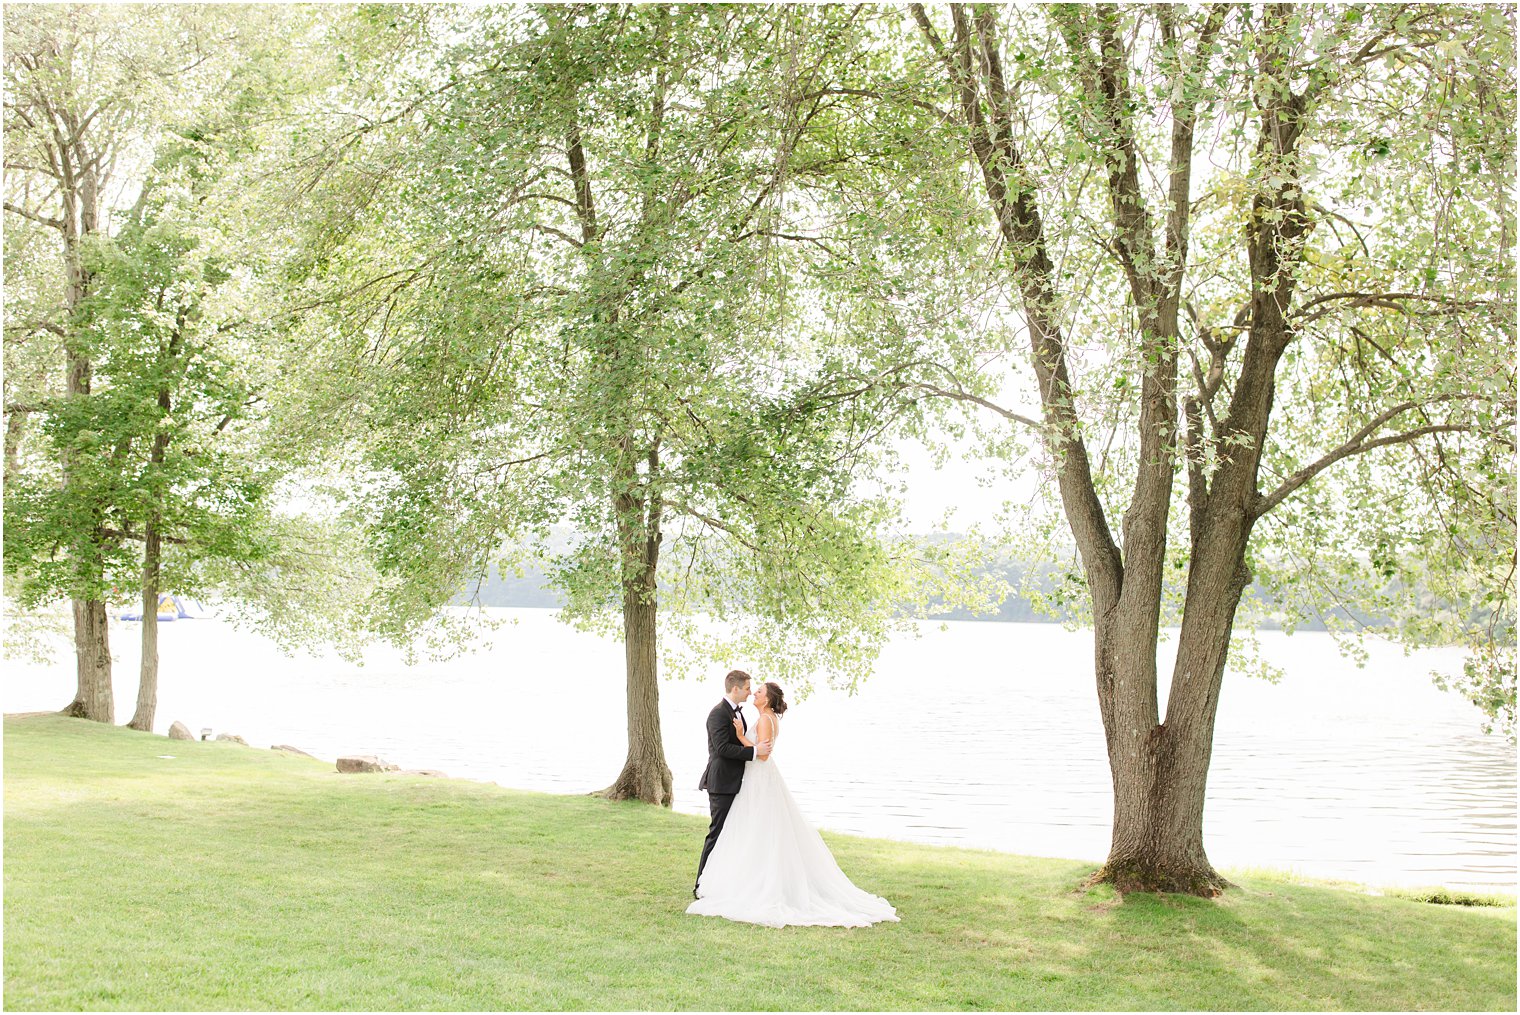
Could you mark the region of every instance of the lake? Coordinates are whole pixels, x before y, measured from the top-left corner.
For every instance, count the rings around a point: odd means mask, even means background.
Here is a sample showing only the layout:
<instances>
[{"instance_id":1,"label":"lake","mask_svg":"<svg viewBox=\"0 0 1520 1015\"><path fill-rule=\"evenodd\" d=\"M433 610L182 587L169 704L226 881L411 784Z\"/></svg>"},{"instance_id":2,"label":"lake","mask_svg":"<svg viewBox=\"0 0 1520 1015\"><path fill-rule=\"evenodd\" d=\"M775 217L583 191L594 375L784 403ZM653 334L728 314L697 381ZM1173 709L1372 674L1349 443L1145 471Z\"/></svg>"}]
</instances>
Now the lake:
<instances>
[{"instance_id":1,"label":"lake","mask_svg":"<svg viewBox=\"0 0 1520 1015\"><path fill-rule=\"evenodd\" d=\"M1205 817L1205 841L1211 859L1221 868L1274 868L1374 885L1433 885L1514 891L1516 880L1516 756L1504 737L1483 734L1475 707L1431 685L1432 667L1459 668L1460 652L1443 648L1414 653L1374 640L1365 670L1342 657L1327 633L1261 633L1263 655L1287 672L1277 686L1230 672L1223 687ZM934 622L892 642L856 696L822 688L792 705L776 758L806 815L825 829L879 837L1099 861L1107 852L1112 797L1091 669L1091 633L1042 624ZM557 623L552 610L496 609L488 612L513 622L490 634L488 648L455 660L406 666L397 650L374 646L360 667L335 658L285 657L271 641L216 619L183 620L161 627L160 733L173 721L243 735L252 745L291 744L323 758L372 753L398 764L551 793L585 793L611 783L626 754L622 645ZM679 812L706 814L706 796L695 788L706 757L703 720L720 695L727 660L662 682L660 714ZM7 664L3 693L5 712L57 709L71 699L73 659L61 652L55 665ZM130 719L135 694L139 625L112 621L118 721Z\"/></svg>"}]
</instances>

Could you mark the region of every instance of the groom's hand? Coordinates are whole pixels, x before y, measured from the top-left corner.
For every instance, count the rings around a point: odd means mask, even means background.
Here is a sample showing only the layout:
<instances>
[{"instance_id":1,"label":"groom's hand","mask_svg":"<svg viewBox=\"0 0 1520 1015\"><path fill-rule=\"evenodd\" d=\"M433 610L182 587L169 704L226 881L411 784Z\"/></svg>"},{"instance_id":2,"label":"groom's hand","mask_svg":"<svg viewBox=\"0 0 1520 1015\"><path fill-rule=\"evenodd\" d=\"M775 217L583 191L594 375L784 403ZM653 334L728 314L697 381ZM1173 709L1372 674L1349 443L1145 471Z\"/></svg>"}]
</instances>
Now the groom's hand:
<instances>
[{"instance_id":1,"label":"groom's hand","mask_svg":"<svg viewBox=\"0 0 1520 1015\"><path fill-rule=\"evenodd\" d=\"M772 743L769 739L756 744L756 760L766 760L770 755Z\"/></svg>"}]
</instances>

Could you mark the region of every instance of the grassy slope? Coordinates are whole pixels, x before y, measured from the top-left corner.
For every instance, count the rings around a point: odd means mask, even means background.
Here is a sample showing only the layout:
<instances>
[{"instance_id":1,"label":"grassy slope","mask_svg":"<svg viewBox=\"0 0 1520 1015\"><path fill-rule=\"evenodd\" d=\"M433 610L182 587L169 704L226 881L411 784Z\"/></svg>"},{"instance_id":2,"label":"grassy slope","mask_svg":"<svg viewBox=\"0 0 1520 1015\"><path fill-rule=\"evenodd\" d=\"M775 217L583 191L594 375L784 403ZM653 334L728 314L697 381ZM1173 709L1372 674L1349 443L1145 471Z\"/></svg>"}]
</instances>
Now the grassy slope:
<instances>
[{"instance_id":1,"label":"grassy slope","mask_svg":"<svg viewBox=\"0 0 1520 1015\"><path fill-rule=\"evenodd\" d=\"M474 783L403 776L339 776L322 763L224 743L186 743L47 715L5 720L5 1003L7 1008L568 1009L1515 1009L1516 910L1442 907L1251 876L1220 902L1075 890L1088 864L828 835L838 861L857 884L894 902L904 922L859 930L757 927L683 915L705 821L644 806L519 792Z\"/></svg>"}]
</instances>

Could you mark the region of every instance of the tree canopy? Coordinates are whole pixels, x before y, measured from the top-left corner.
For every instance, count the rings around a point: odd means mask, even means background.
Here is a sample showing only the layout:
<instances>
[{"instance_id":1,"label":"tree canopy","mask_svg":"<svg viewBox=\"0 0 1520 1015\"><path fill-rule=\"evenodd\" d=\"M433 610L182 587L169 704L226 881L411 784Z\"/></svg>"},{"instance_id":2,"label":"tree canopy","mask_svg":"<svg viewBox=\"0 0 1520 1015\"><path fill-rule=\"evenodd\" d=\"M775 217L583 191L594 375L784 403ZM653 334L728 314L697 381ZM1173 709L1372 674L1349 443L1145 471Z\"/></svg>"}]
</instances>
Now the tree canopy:
<instances>
[{"instance_id":1,"label":"tree canopy","mask_svg":"<svg viewBox=\"0 0 1520 1015\"><path fill-rule=\"evenodd\" d=\"M1377 634L1468 648L1464 673L1440 675L1514 733L1515 530L1514 9L1498 5L630 5L7 8L6 570L10 588L74 601L80 713L111 718L104 599L129 574L243 596L272 618L311 606L310 636L460 642L449 603L492 571L533 561L567 597L565 618L624 638L629 758L608 794L671 802L659 724L658 674L702 656L764 659L768 676L857 686L887 635L938 593L955 605L1001 594L969 578L976 549L904 533L891 471L908 440L942 454L966 431L983 440L990 475L1031 468L1038 491L989 536L1028 560L1069 560L1061 605L1078 605L1095 631L1094 676L1115 786L1115 835L1105 876L1124 887L1220 890L1202 845L1202 809L1223 672L1249 662L1261 586L1287 627L1325 607L1394 620ZM1180 646L1164 703L1156 646L1172 624Z\"/></svg>"}]
</instances>

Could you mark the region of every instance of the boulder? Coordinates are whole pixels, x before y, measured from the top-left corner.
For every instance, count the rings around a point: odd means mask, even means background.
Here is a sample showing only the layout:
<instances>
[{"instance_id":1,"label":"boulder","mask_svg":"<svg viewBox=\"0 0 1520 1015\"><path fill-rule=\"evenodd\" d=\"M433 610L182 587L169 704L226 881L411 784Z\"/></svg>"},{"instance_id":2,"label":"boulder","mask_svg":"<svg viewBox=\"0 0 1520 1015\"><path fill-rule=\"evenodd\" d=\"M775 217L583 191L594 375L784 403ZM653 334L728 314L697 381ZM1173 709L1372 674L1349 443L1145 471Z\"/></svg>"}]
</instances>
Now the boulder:
<instances>
[{"instance_id":1,"label":"boulder","mask_svg":"<svg viewBox=\"0 0 1520 1015\"><path fill-rule=\"evenodd\" d=\"M194 741L195 739L189 728L179 721L174 721L169 729L168 736L171 739L189 741Z\"/></svg>"},{"instance_id":2,"label":"boulder","mask_svg":"<svg viewBox=\"0 0 1520 1015\"><path fill-rule=\"evenodd\" d=\"M271 750L293 754L316 760L314 756L291 745L272 745Z\"/></svg>"},{"instance_id":3,"label":"boulder","mask_svg":"<svg viewBox=\"0 0 1520 1015\"><path fill-rule=\"evenodd\" d=\"M234 734L223 733L216 735L215 740L220 741L231 742L247 746L247 742L241 736Z\"/></svg>"},{"instance_id":4,"label":"boulder","mask_svg":"<svg viewBox=\"0 0 1520 1015\"><path fill-rule=\"evenodd\" d=\"M398 771L398 766L387 763L373 756L347 756L338 758L336 763L337 771L341 773L364 773Z\"/></svg>"}]
</instances>

